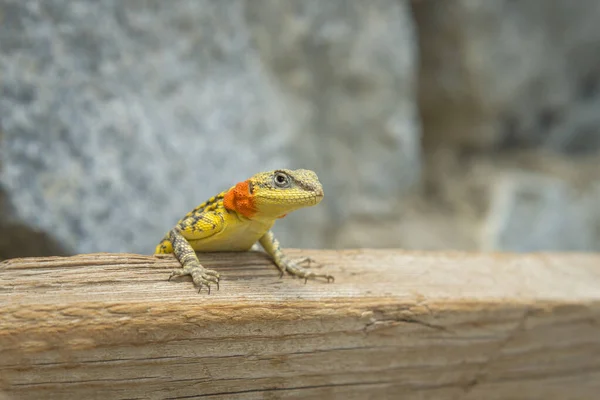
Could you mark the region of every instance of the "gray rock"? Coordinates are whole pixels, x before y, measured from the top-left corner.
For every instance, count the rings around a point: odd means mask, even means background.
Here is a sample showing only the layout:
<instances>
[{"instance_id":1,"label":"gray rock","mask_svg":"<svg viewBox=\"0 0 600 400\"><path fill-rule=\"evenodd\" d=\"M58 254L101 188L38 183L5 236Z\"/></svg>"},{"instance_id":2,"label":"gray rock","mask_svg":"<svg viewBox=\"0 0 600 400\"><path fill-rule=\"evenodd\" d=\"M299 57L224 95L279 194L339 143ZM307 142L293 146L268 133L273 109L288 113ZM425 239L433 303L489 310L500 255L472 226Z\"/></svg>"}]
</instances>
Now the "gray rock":
<instances>
[{"instance_id":1,"label":"gray rock","mask_svg":"<svg viewBox=\"0 0 600 400\"><path fill-rule=\"evenodd\" d=\"M597 44L600 39L600 2L593 0L571 1L567 0L489 1L452 0L446 1L425 0L413 3L419 33L421 53L420 98L425 142L433 146L445 145L458 147L516 149L545 147L568 153L588 152L600 149L600 115L597 111L600 104L600 54L597 50Z\"/></svg>"},{"instance_id":2,"label":"gray rock","mask_svg":"<svg viewBox=\"0 0 600 400\"><path fill-rule=\"evenodd\" d=\"M180 216L201 201L260 170L282 167L315 169L325 184L326 199L318 208L300 211L277 224L286 247L325 247L334 240L336 222L356 215L388 212L394 207L392 199L414 182L419 172L418 128L414 98L414 43L406 2L383 0L366 3L359 1L225 1L183 0L175 2L151 1L37 1L3 0L0 4L0 199L4 205L0 218L1 256L103 251L148 253Z\"/></svg>"},{"instance_id":3,"label":"gray rock","mask_svg":"<svg viewBox=\"0 0 600 400\"><path fill-rule=\"evenodd\" d=\"M435 222L436 212L447 220L438 223L437 247L515 251L560 250L600 250L600 197L592 190L600 181L600 170L597 156L600 152L600 55L596 48L600 38L600 3L593 0L571 1L567 0L489 1L454 0L445 1L423 0L412 3L420 47L419 106L422 118L425 167L424 183L429 195L420 200L429 205L426 212L412 217L412 224ZM446 225L453 227L459 240L446 234L450 231ZM412 247L427 247L416 239L411 239ZM589 158L596 165L581 170ZM439 154L450 154L449 160L440 159ZM466 208L476 205L470 213ZM503 176L499 184L493 181Z\"/></svg>"},{"instance_id":4,"label":"gray rock","mask_svg":"<svg viewBox=\"0 0 600 400\"><path fill-rule=\"evenodd\" d=\"M496 189L486 222L483 244L484 248L518 252L543 251L551 250L560 251L592 251L600 249L597 232L600 225L600 219L597 210L600 203L600 196L588 189L583 196L578 196L573 187L564 181L533 173L515 173L506 176L496 184Z\"/></svg>"},{"instance_id":5,"label":"gray rock","mask_svg":"<svg viewBox=\"0 0 600 400\"><path fill-rule=\"evenodd\" d=\"M416 51L412 22L406 2L382 0L368 2L340 0L324 2L320 0L300 1L263 0L252 2L247 14L259 54L272 73L290 110L291 125L298 140L290 152L296 162L306 162L317 167L326 191L326 196L319 210L301 211L288 217L297 227L306 222L311 226L325 225L323 232L312 232L301 242L313 247L334 246L344 247L337 238L343 225L350 221L379 218L397 214L397 199L416 183L420 176L420 128L415 101ZM295 235L289 235L288 243L296 242Z\"/></svg>"}]
</instances>

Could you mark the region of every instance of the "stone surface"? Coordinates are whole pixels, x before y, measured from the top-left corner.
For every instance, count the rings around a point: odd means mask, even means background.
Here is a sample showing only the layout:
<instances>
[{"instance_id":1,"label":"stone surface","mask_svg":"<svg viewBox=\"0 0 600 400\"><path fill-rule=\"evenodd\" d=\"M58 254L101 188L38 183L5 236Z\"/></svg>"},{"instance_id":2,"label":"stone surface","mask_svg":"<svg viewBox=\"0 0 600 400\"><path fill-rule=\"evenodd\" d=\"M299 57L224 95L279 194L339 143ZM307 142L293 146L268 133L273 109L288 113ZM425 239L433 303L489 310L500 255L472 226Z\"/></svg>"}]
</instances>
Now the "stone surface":
<instances>
[{"instance_id":1,"label":"stone surface","mask_svg":"<svg viewBox=\"0 0 600 400\"><path fill-rule=\"evenodd\" d=\"M514 173L497 182L484 232L482 247L489 250L497 249L518 252L553 250L560 251L587 251L600 250L598 243L600 236L596 233L600 224L600 217L589 218L595 214L594 204L583 204L593 192L588 194L582 199L578 199L574 190L567 182L531 173ZM595 197L595 206L599 204L600 197Z\"/></svg>"},{"instance_id":2,"label":"stone surface","mask_svg":"<svg viewBox=\"0 0 600 400\"><path fill-rule=\"evenodd\" d=\"M253 3L247 13L260 57L269 68L290 110L289 116L295 120L292 128L297 138L291 153L294 160L317 166L326 191L325 199L318 209L291 214L288 218L298 226L308 223L312 226L326 225L325 235L309 235L303 242L315 247L332 246L344 233L342 226L348 222L396 215L398 199L416 183L420 174L420 128L415 101L416 45L407 5L403 2L383 0L368 2L340 0L324 2L320 0L296 1L267 0ZM386 232L382 232L364 245L376 244ZM287 243L296 241L291 235Z\"/></svg>"},{"instance_id":3,"label":"stone surface","mask_svg":"<svg viewBox=\"0 0 600 400\"><path fill-rule=\"evenodd\" d=\"M185 212L208 197L255 172L278 167L315 169L324 184L326 195L320 206L293 213L274 228L287 247L398 247L415 249L516 250L600 250L600 54L595 47L600 39L600 3L592 0L470 1L322 0L231 0L130 1L0 0L0 257L103 251L152 252L156 241Z\"/></svg>"},{"instance_id":4,"label":"stone surface","mask_svg":"<svg viewBox=\"0 0 600 400\"><path fill-rule=\"evenodd\" d=\"M412 3L420 48L419 107L422 119L425 167L422 190L419 207L408 207L410 226L429 226L429 242L436 248L453 248L518 251L559 250L600 250L600 198L596 190L600 181L600 55L596 45L600 39L600 3L592 0L573 2L568 0L519 2L504 0L480 2L465 0L438 1L424 0ZM425 247L420 239L411 238L404 241L415 247ZM399 227L397 237L407 237L405 230Z\"/></svg>"},{"instance_id":5,"label":"stone surface","mask_svg":"<svg viewBox=\"0 0 600 400\"><path fill-rule=\"evenodd\" d=\"M474 156L468 161L459 158L452 152L438 152L435 161L430 161L428 174L437 177L398 203L399 212L396 217L350 221L343 225L335 245L342 247L360 247L367 243L374 247L398 247L422 250L444 250L448 249L521 252L538 251L600 251L600 155L578 159L563 155L532 153L491 157L487 155Z\"/></svg>"},{"instance_id":6,"label":"stone surface","mask_svg":"<svg viewBox=\"0 0 600 400\"><path fill-rule=\"evenodd\" d=\"M417 179L419 171L419 134L414 97L415 47L407 3L393 0L360 1L195 1L37 1L1 0L0 7L0 196L3 206L0 222L3 256L103 251L148 253L175 221L197 203L258 171L278 167L315 169L326 187L326 198L318 208L300 211L277 224L286 247L327 247L334 239L338 222L360 214L393 213L394 199ZM27 240L13 240L15 226Z\"/></svg>"},{"instance_id":7,"label":"stone surface","mask_svg":"<svg viewBox=\"0 0 600 400\"><path fill-rule=\"evenodd\" d=\"M447 146L512 149L545 147L561 152L587 152L600 150L600 115L597 111L600 106L600 54L597 50L597 44L600 39L600 3L594 0L569 1L565 0L533 0L522 2L507 0L484 1L456 0L445 1L426 0L413 3L419 33L421 54L420 81L420 108L423 118L425 142L432 146Z\"/></svg>"}]
</instances>

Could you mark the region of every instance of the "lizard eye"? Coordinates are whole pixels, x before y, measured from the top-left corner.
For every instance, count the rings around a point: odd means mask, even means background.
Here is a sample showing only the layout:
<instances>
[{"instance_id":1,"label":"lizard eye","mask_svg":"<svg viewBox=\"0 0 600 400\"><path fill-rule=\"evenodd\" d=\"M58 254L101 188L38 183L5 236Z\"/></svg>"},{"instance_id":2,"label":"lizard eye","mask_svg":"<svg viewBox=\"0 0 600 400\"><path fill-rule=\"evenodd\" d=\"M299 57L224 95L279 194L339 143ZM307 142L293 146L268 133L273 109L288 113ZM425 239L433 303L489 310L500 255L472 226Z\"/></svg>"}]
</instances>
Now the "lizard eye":
<instances>
[{"instance_id":1,"label":"lizard eye","mask_svg":"<svg viewBox=\"0 0 600 400\"><path fill-rule=\"evenodd\" d=\"M276 186L282 188L289 187L290 183L290 179L289 178L286 174L280 172L275 174L274 178L274 182Z\"/></svg>"}]
</instances>

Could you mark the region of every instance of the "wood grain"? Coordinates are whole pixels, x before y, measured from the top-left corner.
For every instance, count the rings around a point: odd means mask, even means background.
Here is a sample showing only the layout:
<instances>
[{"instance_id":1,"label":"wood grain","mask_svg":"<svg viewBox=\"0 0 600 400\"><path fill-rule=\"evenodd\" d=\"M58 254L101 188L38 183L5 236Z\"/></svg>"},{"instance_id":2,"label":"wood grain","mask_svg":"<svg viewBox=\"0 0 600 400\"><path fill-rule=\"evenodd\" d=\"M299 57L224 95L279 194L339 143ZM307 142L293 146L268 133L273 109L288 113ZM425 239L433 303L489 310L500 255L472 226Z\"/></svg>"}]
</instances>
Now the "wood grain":
<instances>
[{"instance_id":1,"label":"wood grain","mask_svg":"<svg viewBox=\"0 0 600 400\"><path fill-rule=\"evenodd\" d=\"M204 265L222 272L221 290L198 294L187 277L167 283L169 272L178 265L172 256L145 256L130 254L91 254L69 257L13 259L0 264L0 398L15 399L84 398L88 399L177 398L254 399L268 398L339 399L595 399L600 390L600 255L587 254L532 254L526 255L404 252L399 250L289 251L294 257L311 256L337 277L334 284L279 277L275 268L262 253L202 254Z\"/></svg>"}]
</instances>

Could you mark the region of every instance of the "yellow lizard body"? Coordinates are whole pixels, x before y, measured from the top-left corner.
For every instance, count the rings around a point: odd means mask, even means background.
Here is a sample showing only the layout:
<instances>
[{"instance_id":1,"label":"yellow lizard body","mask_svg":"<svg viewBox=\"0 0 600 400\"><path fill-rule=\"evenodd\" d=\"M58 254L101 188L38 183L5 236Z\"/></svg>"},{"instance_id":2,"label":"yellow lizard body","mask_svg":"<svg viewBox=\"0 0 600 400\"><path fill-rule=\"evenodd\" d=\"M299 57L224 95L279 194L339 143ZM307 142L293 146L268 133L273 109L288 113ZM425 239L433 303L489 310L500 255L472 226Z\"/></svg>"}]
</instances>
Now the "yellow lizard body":
<instances>
[{"instance_id":1,"label":"yellow lizard body","mask_svg":"<svg viewBox=\"0 0 600 400\"><path fill-rule=\"evenodd\" d=\"M208 287L210 293L210 283L219 284L220 275L215 271L203 268L195 252L242 251L250 250L258 241L280 270L282 276L284 272L306 279L320 277L333 280L332 276L325 274L316 274L299 265L308 260L292 261L286 258L272 232L271 228L276 220L295 210L318 204L323 198L323 189L316 174L309 170L282 170L258 173L246 181L239 183L196 207L182 218L165 236L156 248L155 254L174 253L184 268L173 271L169 279L175 276L191 275L194 282L201 289L203 285Z\"/></svg>"}]
</instances>

